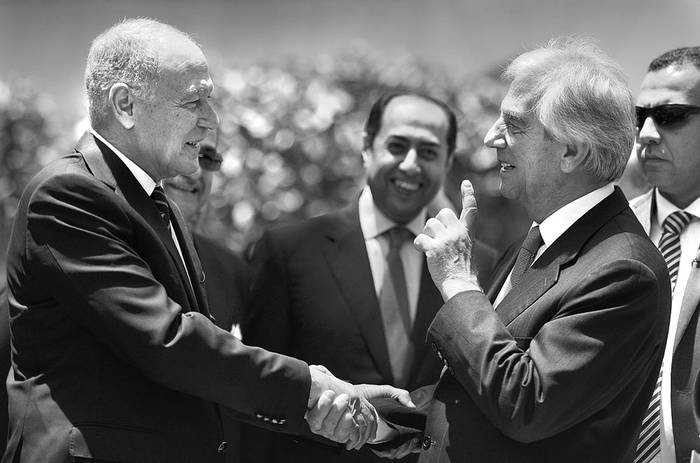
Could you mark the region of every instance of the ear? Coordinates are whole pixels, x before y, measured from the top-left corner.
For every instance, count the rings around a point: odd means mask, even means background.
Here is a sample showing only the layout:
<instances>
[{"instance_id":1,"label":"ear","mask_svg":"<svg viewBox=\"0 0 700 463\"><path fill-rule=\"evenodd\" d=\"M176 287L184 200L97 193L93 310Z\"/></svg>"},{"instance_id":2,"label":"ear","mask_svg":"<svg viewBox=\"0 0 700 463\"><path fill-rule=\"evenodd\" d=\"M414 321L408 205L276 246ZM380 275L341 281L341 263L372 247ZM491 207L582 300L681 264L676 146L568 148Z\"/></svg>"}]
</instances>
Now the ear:
<instances>
[{"instance_id":1,"label":"ear","mask_svg":"<svg viewBox=\"0 0 700 463\"><path fill-rule=\"evenodd\" d=\"M582 165L588 156L590 151L588 144L577 142L575 143L566 145L566 149L561 158L560 166L562 171L568 174L573 172Z\"/></svg>"},{"instance_id":2,"label":"ear","mask_svg":"<svg viewBox=\"0 0 700 463\"><path fill-rule=\"evenodd\" d=\"M129 86L123 83L115 83L110 89L108 97L108 106L117 121L126 129L130 129L135 125L134 112L134 97L132 91Z\"/></svg>"}]
</instances>

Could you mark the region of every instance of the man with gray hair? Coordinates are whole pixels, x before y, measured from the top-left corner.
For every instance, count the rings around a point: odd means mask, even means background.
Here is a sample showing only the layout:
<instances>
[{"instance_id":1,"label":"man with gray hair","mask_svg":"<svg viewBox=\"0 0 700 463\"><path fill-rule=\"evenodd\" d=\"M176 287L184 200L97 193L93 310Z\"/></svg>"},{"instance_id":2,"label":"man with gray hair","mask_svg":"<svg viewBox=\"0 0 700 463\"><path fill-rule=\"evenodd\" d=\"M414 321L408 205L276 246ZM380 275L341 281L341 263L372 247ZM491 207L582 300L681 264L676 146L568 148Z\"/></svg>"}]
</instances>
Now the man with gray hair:
<instances>
[{"instance_id":1,"label":"man with gray hair","mask_svg":"<svg viewBox=\"0 0 700 463\"><path fill-rule=\"evenodd\" d=\"M471 269L472 225L477 208L470 182L462 182L463 208L460 218L445 208L429 221L414 242L427 256L430 273L445 302L429 328L428 337L446 367L427 405L427 426L421 442L421 462L631 462L639 426L654 385L663 350L669 311L669 288L665 263L638 223L621 191L611 184L622 173L633 144L632 97L619 67L595 46L582 40L561 40L517 57L504 73L511 86L501 105L501 115L485 136L485 144L497 150L503 196L520 201L534 221L526 238L507 252L484 293Z\"/></svg>"},{"instance_id":2,"label":"man with gray hair","mask_svg":"<svg viewBox=\"0 0 700 463\"><path fill-rule=\"evenodd\" d=\"M220 404L235 410L242 419L283 432L298 433L311 430L355 448L364 444L376 430L375 413L365 398L378 395L399 397L408 404L407 392L386 386L355 387L332 376L325 368L242 344L234 335L211 322L200 263L178 208L165 197L161 180L197 170L200 143L219 121L209 102L213 86L203 52L189 36L170 26L148 19L127 20L103 32L92 44L87 61L86 78L91 126L72 154L50 164L30 182L19 203L8 251L8 279L12 342L12 367L8 380L10 426L5 462L64 462L87 461L132 462L222 462L227 445L223 439Z\"/></svg>"}]
</instances>

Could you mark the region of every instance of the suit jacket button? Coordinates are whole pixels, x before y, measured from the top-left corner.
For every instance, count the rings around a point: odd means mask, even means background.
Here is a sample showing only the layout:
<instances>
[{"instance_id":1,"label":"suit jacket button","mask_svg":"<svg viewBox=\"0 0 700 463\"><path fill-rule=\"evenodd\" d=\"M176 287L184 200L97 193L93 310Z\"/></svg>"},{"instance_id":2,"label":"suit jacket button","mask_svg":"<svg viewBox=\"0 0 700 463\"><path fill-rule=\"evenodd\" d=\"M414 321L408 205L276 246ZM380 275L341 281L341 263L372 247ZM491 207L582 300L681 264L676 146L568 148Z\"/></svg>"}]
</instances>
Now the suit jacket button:
<instances>
[{"instance_id":1,"label":"suit jacket button","mask_svg":"<svg viewBox=\"0 0 700 463\"><path fill-rule=\"evenodd\" d=\"M432 440L430 436L429 435L425 435L424 438L422 445L422 449L424 450L428 450L431 446L432 444Z\"/></svg>"},{"instance_id":2,"label":"suit jacket button","mask_svg":"<svg viewBox=\"0 0 700 463\"><path fill-rule=\"evenodd\" d=\"M218 445L217 451L219 454L223 454L226 452L227 448L228 445L226 441L222 441L219 446Z\"/></svg>"}]
</instances>

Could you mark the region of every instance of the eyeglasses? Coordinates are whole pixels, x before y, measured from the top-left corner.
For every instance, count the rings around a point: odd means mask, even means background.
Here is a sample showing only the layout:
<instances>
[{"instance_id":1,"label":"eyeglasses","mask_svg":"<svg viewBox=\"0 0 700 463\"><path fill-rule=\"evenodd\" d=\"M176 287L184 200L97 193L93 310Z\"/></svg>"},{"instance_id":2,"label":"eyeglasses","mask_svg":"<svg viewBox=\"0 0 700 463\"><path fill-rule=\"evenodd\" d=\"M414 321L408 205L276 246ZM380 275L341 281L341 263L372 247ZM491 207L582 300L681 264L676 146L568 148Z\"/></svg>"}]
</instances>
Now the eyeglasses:
<instances>
[{"instance_id":1,"label":"eyeglasses","mask_svg":"<svg viewBox=\"0 0 700 463\"><path fill-rule=\"evenodd\" d=\"M650 116L656 125L663 128L668 128L686 121L687 117L700 111L700 107L698 106L679 104L669 104L652 107L645 107L635 106L636 114L636 126L638 130L641 130L647 118Z\"/></svg>"}]
</instances>

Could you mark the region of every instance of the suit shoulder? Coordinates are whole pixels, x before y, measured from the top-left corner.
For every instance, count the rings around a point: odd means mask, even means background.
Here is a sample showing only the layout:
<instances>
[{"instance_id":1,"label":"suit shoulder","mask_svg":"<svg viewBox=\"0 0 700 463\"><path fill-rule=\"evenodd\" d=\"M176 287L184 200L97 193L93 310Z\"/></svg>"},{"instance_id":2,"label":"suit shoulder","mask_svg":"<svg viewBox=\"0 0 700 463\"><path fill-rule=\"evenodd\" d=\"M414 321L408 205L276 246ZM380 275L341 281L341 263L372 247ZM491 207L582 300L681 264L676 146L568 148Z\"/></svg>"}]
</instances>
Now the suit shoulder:
<instances>
[{"instance_id":1,"label":"suit shoulder","mask_svg":"<svg viewBox=\"0 0 700 463\"><path fill-rule=\"evenodd\" d=\"M284 243L287 242L298 244L304 242L315 242L325 233L335 229L342 222L343 218L339 210L330 213L315 217L309 218L275 227L269 229L265 233L271 241Z\"/></svg>"}]
</instances>

